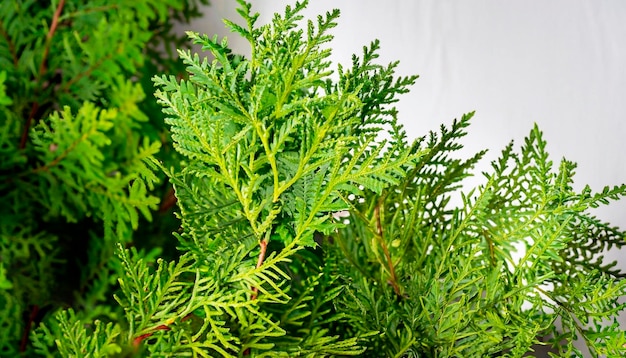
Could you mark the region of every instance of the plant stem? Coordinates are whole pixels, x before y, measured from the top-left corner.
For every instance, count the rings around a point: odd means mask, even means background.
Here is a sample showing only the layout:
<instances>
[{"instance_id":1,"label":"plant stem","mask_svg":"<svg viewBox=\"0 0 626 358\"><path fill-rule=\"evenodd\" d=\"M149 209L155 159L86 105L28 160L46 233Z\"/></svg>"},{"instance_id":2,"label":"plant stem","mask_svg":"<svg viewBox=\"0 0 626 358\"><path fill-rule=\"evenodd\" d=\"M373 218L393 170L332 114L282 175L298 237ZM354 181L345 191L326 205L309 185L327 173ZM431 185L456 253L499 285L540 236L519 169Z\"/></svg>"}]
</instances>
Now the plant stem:
<instances>
[{"instance_id":1,"label":"plant stem","mask_svg":"<svg viewBox=\"0 0 626 358\"><path fill-rule=\"evenodd\" d=\"M46 37L46 41L43 54L40 65L38 74L37 83L39 85L47 70L47 66L46 65L52 39L57 29L60 17L66 0L60 0L53 16L51 25ZM30 128L33 120L39 108L39 104L36 98L33 102L29 116L26 121L22 134L19 147L21 149L25 148Z\"/></svg>"},{"instance_id":2,"label":"plant stem","mask_svg":"<svg viewBox=\"0 0 626 358\"><path fill-rule=\"evenodd\" d=\"M397 296L401 297L402 295L400 288L398 284L396 275L395 270L392 259L387 246L384 241L384 234L381 222L380 215L380 203L375 206L374 212L376 221L377 232L377 236L380 244L383 250L387 263L390 276L390 282Z\"/></svg>"},{"instance_id":3,"label":"plant stem","mask_svg":"<svg viewBox=\"0 0 626 358\"><path fill-rule=\"evenodd\" d=\"M132 343L135 350L138 350L140 346L144 339L148 338L153 335L156 331L161 330L163 330L168 331L172 329L166 325L160 325L155 328L150 332L141 335L133 339L133 343Z\"/></svg>"},{"instance_id":4,"label":"plant stem","mask_svg":"<svg viewBox=\"0 0 626 358\"><path fill-rule=\"evenodd\" d=\"M35 100L32 104L31 110L28 118L25 124L20 141L19 149L24 149L27 141L28 135L32 121L36 114L39 108L39 105L37 100Z\"/></svg>"},{"instance_id":5,"label":"plant stem","mask_svg":"<svg viewBox=\"0 0 626 358\"><path fill-rule=\"evenodd\" d=\"M172 207L176 205L177 201L177 197L175 195L175 191L173 187L171 187L166 194L162 200L160 205L159 210L160 213L164 213L171 209Z\"/></svg>"},{"instance_id":6,"label":"plant stem","mask_svg":"<svg viewBox=\"0 0 626 358\"><path fill-rule=\"evenodd\" d=\"M32 324L37 316L39 309L38 305L34 305L32 309L31 308L31 313L24 329L20 345L20 352L24 352L26 351L26 347L28 343L28 338L31 330Z\"/></svg>"},{"instance_id":7,"label":"plant stem","mask_svg":"<svg viewBox=\"0 0 626 358\"><path fill-rule=\"evenodd\" d=\"M152 336L155 332L160 330L167 331L171 330L170 324L174 323L174 319L170 319L165 323L158 326L153 329L149 332L138 336L134 338L132 344L136 351L138 350L142 342L146 339ZM190 313L181 319L181 322L184 322L192 317L192 313Z\"/></svg>"},{"instance_id":8,"label":"plant stem","mask_svg":"<svg viewBox=\"0 0 626 358\"><path fill-rule=\"evenodd\" d=\"M257 270L263 263L265 258L268 242L268 238L265 238L260 241L259 246L260 244L260 251L257 262L256 266ZM253 287L253 294L251 298L253 300L257 299L258 289L257 287Z\"/></svg>"},{"instance_id":9,"label":"plant stem","mask_svg":"<svg viewBox=\"0 0 626 358\"><path fill-rule=\"evenodd\" d=\"M49 53L51 42L58 25L58 21L62 12L66 0L60 0L58 5L53 16L51 25L49 30L46 36L46 43L42 60L40 66L39 71L40 79L47 70L46 66L47 58Z\"/></svg>"}]
</instances>

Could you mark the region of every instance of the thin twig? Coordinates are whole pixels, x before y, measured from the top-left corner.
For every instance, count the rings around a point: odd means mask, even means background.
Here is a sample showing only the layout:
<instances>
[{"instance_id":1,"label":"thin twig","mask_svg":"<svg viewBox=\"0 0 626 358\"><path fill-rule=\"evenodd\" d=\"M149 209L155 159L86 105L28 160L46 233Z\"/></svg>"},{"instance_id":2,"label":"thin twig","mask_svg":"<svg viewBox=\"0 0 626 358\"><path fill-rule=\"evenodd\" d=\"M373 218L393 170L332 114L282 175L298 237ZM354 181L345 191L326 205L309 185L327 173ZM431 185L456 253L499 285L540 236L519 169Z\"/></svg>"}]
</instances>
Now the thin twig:
<instances>
[{"instance_id":1,"label":"thin twig","mask_svg":"<svg viewBox=\"0 0 626 358\"><path fill-rule=\"evenodd\" d=\"M51 41L56 31L58 24L59 19L61 15L65 2L65 0L60 0L52 19L52 22L49 30L46 36L46 41L44 50L44 54L41 62L39 70L39 75L41 79L47 70L46 66L47 58L48 57L51 43Z\"/></svg>"},{"instance_id":2,"label":"thin twig","mask_svg":"<svg viewBox=\"0 0 626 358\"><path fill-rule=\"evenodd\" d=\"M256 267L258 270L262 264L264 260L266 252L268 241L267 243L267 239L263 239L265 240L261 240L260 245L261 250L260 251Z\"/></svg>"},{"instance_id":3,"label":"thin twig","mask_svg":"<svg viewBox=\"0 0 626 358\"><path fill-rule=\"evenodd\" d=\"M40 65L38 75L37 82L39 85L47 70L47 57L48 59L52 39L57 29L59 21L65 2L65 0L60 0L53 16L50 28L46 36L46 41L43 56ZM33 120L39 108L39 104L35 95L35 99L32 105L30 113L27 119L21 136L19 148L24 150L27 140L29 131Z\"/></svg>"},{"instance_id":4,"label":"thin twig","mask_svg":"<svg viewBox=\"0 0 626 358\"><path fill-rule=\"evenodd\" d=\"M28 135L32 121L36 114L39 108L39 105L37 100L35 100L32 104L30 113L25 125L24 129L23 129L20 141L19 149L24 149L27 141Z\"/></svg>"},{"instance_id":5,"label":"thin twig","mask_svg":"<svg viewBox=\"0 0 626 358\"><path fill-rule=\"evenodd\" d=\"M25 352L28 343L28 339L32 325L32 324L37 316L39 309L38 305L34 305L31 311L31 313L24 329L20 345L20 352Z\"/></svg>"},{"instance_id":6,"label":"thin twig","mask_svg":"<svg viewBox=\"0 0 626 358\"><path fill-rule=\"evenodd\" d=\"M133 347L138 351L139 347L143 341L144 340L152 336L155 332L159 330L163 330L168 331L172 329L169 326L165 325L160 325L156 327L155 327L152 331L141 335L133 339Z\"/></svg>"},{"instance_id":7,"label":"thin twig","mask_svg":"<svg viewBox=\"0 0 626 358\"><path fill-rule=\"evenodd\" d=\"M264 239L259 242L260 247L260 251L257 262L256 267L257 269L260 268L264 261L266 253L268 243L268 239ZM258 287L253 287L253 294L251 298L254 301L257 297L258 291Z\"/></svg>"},{"instance_id":8,"label":"thin twig","mask_svg":"<svg viewBox=\"0 0 626 358\"><path fill-rule=\"evenodd\" d=\"M171 187L163 198L160 205L159 209L159 213L164 213L168 211L173 207L175 206L177 202L177 198L175 195L175 191L173 187Z\"/></svg>"},{"instance_id":9,"label":"thin twig","mask_svg":"<svg viewBox=\"0 0 626 358\"><path fill-rule=\"evenodd\" d=\"M395 270L392 259L384 240L384 233L381 222L380 215L380 204L377 204L374 210L375 217L376 221L377 231L377 236L378 238L387 262L390 276L390 283L392 286L396 295L401 297L402 295L399 285L398 286Z\"/></svg>"},{"instance_id":10,"label":"thin twig","mask_svg":"<svg viewBox=\"0 0 626 358\"><path fill-rule=\"evenodd\" d=\"M162 324L156 327L149 332L138 336L134 338L132 343L135 350L138 350L142 342L146 339L150 337L156 332L160 330L166 331L170 331L172 329L169 325L173 324L176 320L171 319L164 324ZM190 313L181 319L181 322L184 322L192 317L192 313Z\"/></svg>"}]
</instances>

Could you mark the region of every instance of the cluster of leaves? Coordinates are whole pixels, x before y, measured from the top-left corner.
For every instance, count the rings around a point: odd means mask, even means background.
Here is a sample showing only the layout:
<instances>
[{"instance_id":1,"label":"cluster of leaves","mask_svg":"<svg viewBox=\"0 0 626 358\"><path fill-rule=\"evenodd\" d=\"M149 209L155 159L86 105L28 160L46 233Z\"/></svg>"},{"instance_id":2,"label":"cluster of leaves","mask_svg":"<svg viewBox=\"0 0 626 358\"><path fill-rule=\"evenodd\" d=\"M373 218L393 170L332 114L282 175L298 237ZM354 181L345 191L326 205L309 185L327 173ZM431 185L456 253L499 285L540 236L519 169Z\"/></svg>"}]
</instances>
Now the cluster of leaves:
<instances>
[{"instance_id":1,"label":"cluster of leaves","mask_svg":"<svg viewBox=\"0 0 626 358\"><path fill-rule=\"evenodd\" d=\"M85 322L107 310L102 304L111 301L112 289L120 272L112 262L116 242L129 243L140 222L150 220L167 185L150 161L156 155L167 161L173 155L160 150L162 143L168 144L162 114L154 98L144 94L152 92L151 76L164 67L176 72L173 57L161 50L182 44L182 39L171 32L175 17L186 20L198 15L199 5L207 1L185 0L147 1L9 0L0 2L0 195L4 202L0 210L0 356L13 356L28 352L27 338L33 322L59 307L73 306Z\"/></svg>"},{"instance_id":2,"label":"cluster of leaves","mask_svg":"<svg viewBox=\"0 0 626 358\"><path fill-rule=\"evenodd\" d=\"M341 297L338 310L349 318L348 328L353 336L374 330L379 333L368 341L371 352L384 352L385 356L449 357L523 356L541 344L550 344L553 356L623 356L626 351L626 334L615 319L626 306L621 299L626 293L625 274L614 269L615 263L604 264L602 254L611 247L623 247L625 233L590 215L587 210L626 195L626 186L607 187L601 192L593 194L588 186L578 193L571 187L575 164L564 159L555 172L546 150L546 144L537 126L532 130L518 153L510 143L492 166L492 170L484 175L487 183L469 191L459 190L461 181L485 152L480 152L468 160L453 159L451 154L461 148L459 141L466 133L472 113L454 122L450 129L442 126L440 134L421 139L430 150L399 185L385 189L381 195L368 193L353 205L349 225L333 238L336 244L328 248L344 282L347 294ZM585 342L589 352L582 352L573 343L579 338ZM460 207L451 206L451 198L461 193Z\"/></svg>"},{"instance_id":3,"label":"cluster of leaves","mask_svg":"<svg viewBox=\"0 0 626 358\"><path fill-rule=\"evenodd\" d=\"M314 250L316 233L331 234L341 226L331 214L349 208L344 196L367 189L379 193L388 185L397 184L421 153L406 145L400 132L390 141L378 141L377 136L385 125L395 124L395 117L385 118L381 107L394 100L393 93L403 91L415 78L404 78L392 83L380 71L391 73L394 68L384 69L371 63L356 63L353 69L340 72L340 81L330 81L330 50L321 47L332 38L326 32L335 25L338 11L330 12L309 23L305 31L296 27L306 3L299 3L276 16L271 24L255 28L256 15L250 14L250 5L242 2L240 12L247 23L247 29L227 21L232 29L250 41L253 53L249 59L230 53L226 41L190 33L190 38L212 53L214 60L203 59L181 50L180 55L190 75L188 80L179 81L172 76L155 77L159 102L164 105L175 148L188 159L179 172L167 169L176 189L182 222L181 247L194 258L194 267L201 273L195 284L208 280L212 283L208 292L192 292L191 297L216 297L191 310L179 310L176 320L197 320L197 326L166 324L169 338L189 331L185 350L203 349L204 354L229 356L243 354L276 356L354 354L363 352L355 337L340 338L325 325L336 320L329 307L341 291L329 281L333 274L324 268L320 253ZM363 79L367 79L371 88L361 92Z\"/></svg>"},{"instance_id":4,"label":"cluster of leaves","mask_svg":"<svg viewBox=\"0 0 626 358\"><path fill-rule=\"evenodd\" d=\"M602 261L602 254L608 247L624 245L624 233L588 214L589 209L626 195L626 185L592 193L588 187L577 193L571 186L575 165L564 159L555 171L540 131L535 127L518 152L510 144L485 176L486 183L468 192L461 185L485 151L465 160L454 158L473 113L424 138L409 142L392 105L417 77L395 77L396 62L386 66L376 64L378 42L374 42L347 68L339 66L335 77L331 68L328 31L335 26L339 11L331 11L299 27L306 1L291 6L260 27L249 3L239 0L244 26L226 20L231 30L249 41L252 50L250 58L231 53L226 40L189 33L190 38L212 54L212 60L179 50L190 77L155 76L156 96L163 108L175 147L183 159L178 168L158 161L149 162L163 169L175 186L182 228L175 234L183 254L170 262L117 245L120 289L115 298L125 313L92 321L89 326L73 311L60 311L53 322L42 326L32 338L37 352L48 355L93 356L148 354L152 356L264 356L268 357L361 355L398 357L497 356L522 357L547 340L559 355L582 355L571 343L583 337L592 355L624 356L626 337L613 319L625 306L617 300L626 294L622 273ZM522 246L521 258L510 254ZM458 208L450 199L460 194Z\"/></svg>"}]
</instances>

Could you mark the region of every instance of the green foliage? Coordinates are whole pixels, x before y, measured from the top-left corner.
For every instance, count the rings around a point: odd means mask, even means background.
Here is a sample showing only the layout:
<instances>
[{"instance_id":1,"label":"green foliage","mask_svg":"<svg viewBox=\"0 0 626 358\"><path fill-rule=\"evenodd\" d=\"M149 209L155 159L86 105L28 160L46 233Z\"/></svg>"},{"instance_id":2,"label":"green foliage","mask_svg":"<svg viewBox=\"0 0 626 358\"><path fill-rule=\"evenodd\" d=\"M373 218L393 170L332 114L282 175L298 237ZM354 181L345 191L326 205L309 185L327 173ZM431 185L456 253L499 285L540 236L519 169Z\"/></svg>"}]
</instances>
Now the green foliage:
<instances>
[{"instance_id":1,"label":"green foliage","mask_svg":"<svg viewBox=\"0 0 626 358\"><path fill-rule=\"evenodd\" d=\"M583 338L593 355L623 356L626 336L617 324L604 327L601 323L624 309L624 303L619 300L626 292L626 283L611 265L602 265L602 252L610 245L623 246L623 234L614 228L598 236L597 228L610 227L587 213L588 209L623 196L626 190L624 185L594 193L587 187L577 194L571 187L574 164L563 159L558 171L553 171L540 130L535 127L518 153L509 145L492 165L492 173L484 173L487 183L462 194L462 206L455 208L448 203L458 187L458 180L466 176L483 153L464 161L451 158L451 153L461 147L458 143L469 123L471 113L448 128L443 127L439 136L432 133L427 143L429 151L400 185L387 189L380 195L366 194L363 201L354 204L350 225L337 234L331 256L343 263L341 272L350 293L341 298L341 310L350 318L353 334L375 330L380 334L369 342L373 352L385 352L385 356L524 356L543 337L547 337L560 356L582 355L571 343L577 338ZM518 247L524 247L519 258L511 254Z\"/></svg>"},{"instance_id":2,"label":"green foliage","mask_svg":"<svg viewBox=\"0 0 626 358\"><path fill-rule=\"evenodd\" d=\"M119 290L114 296L122 311L90 301L93 312L60 311L32 335L34 350L41 355L79 356L314 357L322 356L457 357L525 356L538 344L551 344L556 355L582 356L572 341L582 338L593 356L624 356L626 337L614 318L626 307L618 300L626 294L624 275L601 258L606 248L624 246L624 233L590 215L588 210L626 195L624 184L594 194L588 187L577 193L572 186L575 165L564 159L557 168L550 161L540 129L534 128L519 150L509 144L484 176L485 183L469 191L461 186L485 151L466 159L455 159L473 112L425 137L409 142L392 106L418 77L395 77L396 62L384 67L376 63L379 42L374 42L346 68L331 69L329 42L339 14L335 9L301 26L306 1L289 7L266 25L258 26L250 5L242 0L238 11L246 25L225 21L232 31L250 42L251 56L233 55L226 40L188 33L191 40L210 53L211 60L188 51L178 51L189 77L153 76L157 99L163 110L180 163L155 160L151 141L133 143L137 149L124 166L106 167L107 160L127 151L104 151L114 139L117 116L124 106L101 109L88 105L56 114L33 130L32 147L42 153L41 172L55 174L55 160L69 149L89 150L58 176L76 185L65 188L78 199L49 207L69 220L82 213L102 222L116 242L116 258L108 260L109 269L118 273ZM146 188L155 183L154 166L163 170L175 187L181 225L175 234L182 254L175 260L155 259L160 252L127 248L123 236L139 223L138 212L150 217ZM55 134L61 127L84 136L79 145L61 141ZM112 189L97 201L76 188L82 185ZM124 184L116 187L108 175L81 174L97 166ZM43 245L61 236L43 236L31 245ZM80 207L94 204L106 209L101 214ZM47 175L37 185L50 185Z\"/></svg>"},{"instance_id":3,"label":"green foliage","mask_svg":"<svg viewBox=\"0 0 626 358\"><path fill-rule=\"evenodd\" d=\"M144 95L152 92L151 78L158 69L181 70L163 48L183 45L183 39L173 34L171 17L186 20L198 15L198 5L207 1L164 0L160 1L91 1L57 0L51 1L10 0L0 2L0 191L4 204L0 211L0 356L31 355L28 336L38 322L60 308L73 307L75 312L57 315L61 329L76 332L99 315L115 316L112 294L120 271L113 263L115 243L131 244L134 230L154 217L168 184L152 162L156 156L170 163L174 158L169 150L160 152L165 132L162 114L153 97ZM67 356L72 350L60 340L59 352ZM110 327L104 324L94 331L108 334ZM152 231L153 236L169 234L171 227L164 232ZM88 347L105 343L95 339ZM79 341L83 335L67 335ZM81 324L71 323L78 318L83 320Z\"/></svg>"},{"instance_id":4,"label":"green foliage","mask_svg":"<svg viewBox=\"0 0 626 358\"><path fill-rule=\"evenodd\" d=\"M56 314L54 323L53 330L64 332L64 338L56 341L58 352L62 357L98 357L109 356L121 353L123 349L113 341L120 335L119 329L111 323L105 324L98 320L94 321L92 329L85 329L82 322L77 317L71 308L66 311L60 311ZM44 340L55 335L44 325L41 330L46 335L34 335L34 342L35 350L38 354L46 356L53 356L57 353L53 346L53 342Z\"/></svg>"}]
</instances>

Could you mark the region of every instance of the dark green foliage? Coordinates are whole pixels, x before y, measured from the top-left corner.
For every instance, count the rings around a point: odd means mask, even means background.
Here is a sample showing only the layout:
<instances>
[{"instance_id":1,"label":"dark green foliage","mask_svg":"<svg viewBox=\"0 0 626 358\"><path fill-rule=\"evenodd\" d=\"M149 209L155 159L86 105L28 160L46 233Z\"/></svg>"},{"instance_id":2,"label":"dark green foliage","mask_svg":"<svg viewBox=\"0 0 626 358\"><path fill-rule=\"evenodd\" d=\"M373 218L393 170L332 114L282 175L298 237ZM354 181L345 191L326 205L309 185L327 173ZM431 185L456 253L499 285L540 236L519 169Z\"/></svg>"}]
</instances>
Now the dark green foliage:
<instances>
[{"instance_id":1,"label":"dark green foliage","mask_svg":"<svg viewBox=\"0 0 626 358\"><path fill-rule=\"evenodd\" d=\"M162 106L180 164L152 160L134 161L133 177L124 183L129 198L145 197L145 188L155 181L149 169L159 166L174 184L182 227L175 233L182 254L174 260L156 259L158 252L127 249L121 236L135 225L136 209L145 212L150 203L132 199L132 208L124 200L92 201L88 196L55 210L67 217L83 204L106 207L102 216L94 212L90 217L103 222L116 242L118 260L110 260L111 270L120 273L115 298L122 311L93 302L94 313L83 317L72 310L59 311L31 337L37 353L70 356L87 355L229 357L358 356L421 357L522 357L543 341L548 341L560 356L582 355L571 343L582 337L593 356L624 356L626 336L613 321L625 305L617 300L626 294L622 273L601 260L605 248L623 246L624 233L589 215L589 209L626 195L626 186L609 187L599 193L571 188L575 165L565 160L556 169L550 160L540 130L534 128L519 151L509 144L479 187L467 191L461 186L485 152L464 160L455 158L473 113L426 137L409 142L392 105L417 77L395 78L396 62L384 67L376 63L379 42L374 42L347 68L339 67L334 76L329 59L330 30L336 25L339 11L332 11L300 26L306 1L287 8L267 25L258 26L250 5L241 0L239 11L247 26L225 21L232 31L251 42L251 57L231 53L226 40L189 33L191 40L210 53L211 60L187 51L178 51L189 76L182 79L173 75L153 76L158 103ZM102 109L75 128L91 128L84 145L97 149L106 146L113 108ZM82 156L70 171L69 180L108 187L107 178L78 176L82 168L104 162L99 155ZM63 113L36 128L32 141L34 148L50 148L53 128L65 126ZM0 277L0 286L9 289L15 284ZM121 171L117 180L132 174Z\"/></svg>"},{"instance_id":2,"label":"dark green foliage","mask_svg":"<svg viewBox=\"0 0 626 358\"><path fill-rule=\"evenodd\" d=\"M185 20L198 15L198 5L207 1L88 1L58 0L50 1L8 0L0 2L0 195L4 204L0 207L0 356L15 356L32 353L27 344L29 332L48 312L71 306L77 311L64 316L63 327L78 316L86 323L100 315L115 315L108 306L121 269L114 261L115 242L129 244L139 224L151 220L167 188L167 183L151 161L156 156L171 162L172 150L159 152L162 144L168 145L164 131L163 116L153 97L144 94L153 92L150 77L158 70L178 71L182 68L163 49L183 45L183 39L172 34L173 18ZM152 231L154 238L170 233L175 225L162 232ZM110 326L101 325L103 332L109 332ZM68 348L58 347L64 355Z\"/></svg>"}]
</instances>

